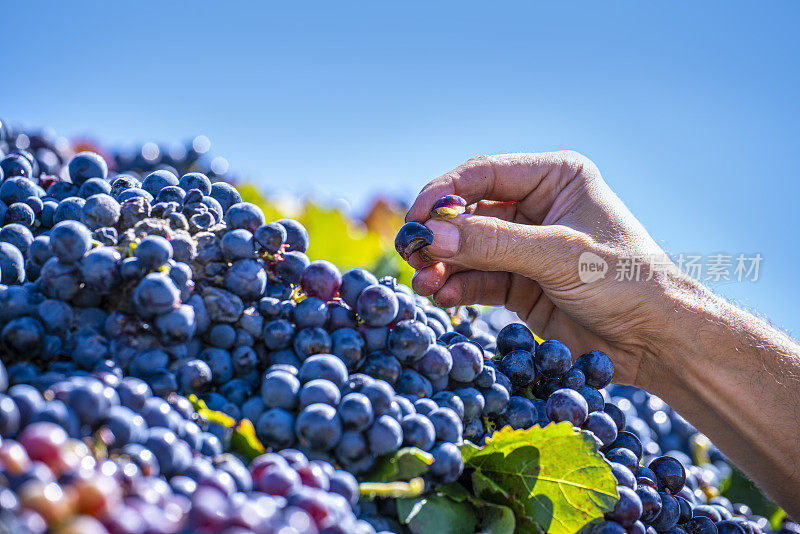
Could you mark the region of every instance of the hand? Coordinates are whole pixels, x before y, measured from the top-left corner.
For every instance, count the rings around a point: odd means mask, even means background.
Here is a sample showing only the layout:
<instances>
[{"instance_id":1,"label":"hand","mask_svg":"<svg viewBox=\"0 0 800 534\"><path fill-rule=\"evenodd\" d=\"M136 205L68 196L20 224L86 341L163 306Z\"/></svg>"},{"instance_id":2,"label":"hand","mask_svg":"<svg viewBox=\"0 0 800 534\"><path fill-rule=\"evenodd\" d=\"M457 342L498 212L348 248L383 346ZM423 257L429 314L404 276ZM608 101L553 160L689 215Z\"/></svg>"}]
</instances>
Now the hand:
<instances>
[{"instance_id":1,"label":"hand","mask_svg":"<svg viewBox=\"0 0 800 534\"><path fill-rule=\"evenodd\" d=\"M562 339L576 355L595 348L605 351L617 362L615 381L646 386L649 366L658 366L659 333L664 331L670 312L669 286L687 282L668 260L665 271L653 269L653 260L667 256L605 183L594 163L571 151L550 153L516 154L478 157L426 184L407 214L406 220L424 223L434 234L433 244L412 256L408 261L417 270L413 280L414 290L445 307L470 304L502 305L514 312L540 337ZM449 220L428 219L433 203L446 194L457 194L467 199L467 212ZM579 275L579 256L587 251L599 255L609 266L604 278L585 284ZM642 263L639 280L617 281L615 266L634 257Z\"/></svg>"}]
</instances>

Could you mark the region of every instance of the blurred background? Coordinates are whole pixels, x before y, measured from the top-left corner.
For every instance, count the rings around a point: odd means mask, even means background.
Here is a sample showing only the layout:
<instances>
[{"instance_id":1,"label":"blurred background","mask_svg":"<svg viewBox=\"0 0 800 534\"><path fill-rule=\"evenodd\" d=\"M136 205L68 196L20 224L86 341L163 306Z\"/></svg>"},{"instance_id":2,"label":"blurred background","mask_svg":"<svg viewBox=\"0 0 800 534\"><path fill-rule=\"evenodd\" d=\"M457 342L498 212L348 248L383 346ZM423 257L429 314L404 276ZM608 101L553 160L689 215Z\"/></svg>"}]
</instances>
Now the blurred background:
<instances>
[{"instance_id":1,"label":"blurred background","mask_svg":"<svg viewBox=\"0 0 800 534\"><path fill-rule=\"evenodd\" d=\"M792 296L800 295L797 204L800 188L796 167L800 105L797 98L800 5L794 2L614 3L448 2L299 3L285 4L230 2L18 3L0 17L0 32L8 48L0 92L0 115L17 131L49 127L75 147L97 147L121 167L143 162L154 165L195 147L201 168L246 186L247 198L263 204L269 215L288 214L300 217L313 232L310 255L334 260L342 266L364 265L409 278L390 246L405 207L427 181L478 154L575 149L593 158L612 187L664 247L675 256L732 256L731 280L711 281L712 288L797 335L800 323ZM762 256L757 281L735 281L735 257Z\"/></svg>"}]
</instances>

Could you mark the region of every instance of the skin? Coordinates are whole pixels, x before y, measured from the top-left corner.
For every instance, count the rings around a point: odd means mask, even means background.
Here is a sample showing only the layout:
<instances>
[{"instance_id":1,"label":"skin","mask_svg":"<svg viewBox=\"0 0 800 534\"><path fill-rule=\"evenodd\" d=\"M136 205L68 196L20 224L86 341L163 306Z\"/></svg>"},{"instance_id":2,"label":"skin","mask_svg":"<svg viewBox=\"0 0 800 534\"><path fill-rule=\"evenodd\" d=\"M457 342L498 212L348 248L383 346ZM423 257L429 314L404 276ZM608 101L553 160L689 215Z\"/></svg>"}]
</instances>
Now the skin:
<instances>
[{"instance_id":1,"label":"skin","mask_svg":"<svg viewBox=\"0 0 800 534\"><path fill-rule=\"evenodd\" d=\"M408 259L416 271L413 281L414 290L446 307L471 304L501 305L516 313L540 337L562 339L576 355L598 348L611 355L616 367L615 382L640 386L660 396L705 434L791 516L800 517L800 499L796 490L800 485L800 441L796 437L800 421L800 349L797 342L759 318L738 309L680 271L603 180L595 164L577 152L517 154L477 157L426 184L407 214L406 220L424 223L434 234L434 243ZM429 218L432 205L447 193L465 197L468 212L446 221ZM578 275L579 256L590 251L606 261L611 268L605 277L585 284ZM638 279L617 280L616 268L635 256L642 272Z\"/></svg>"}]
</instances>

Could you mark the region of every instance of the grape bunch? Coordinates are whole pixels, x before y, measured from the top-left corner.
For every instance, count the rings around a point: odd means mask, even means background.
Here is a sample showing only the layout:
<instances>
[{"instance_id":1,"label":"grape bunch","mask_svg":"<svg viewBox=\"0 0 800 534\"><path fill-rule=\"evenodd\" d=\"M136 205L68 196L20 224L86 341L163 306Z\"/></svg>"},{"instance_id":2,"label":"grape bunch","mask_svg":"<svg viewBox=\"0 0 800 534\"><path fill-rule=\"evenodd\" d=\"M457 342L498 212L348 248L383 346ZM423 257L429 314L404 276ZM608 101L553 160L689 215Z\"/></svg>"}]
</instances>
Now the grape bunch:
<instances>
[{"instance_id":1,"label":"grape bunch","mask_svg":"<svg viewBox=\"0 0 800 534\"><path fill-rule=\"evenodd\" d=\"M428 490L461 479L464 466L459 446L465 439L481 446L499 428L525 429L562 421L595 435L618 483L619 504L593 532L767 532L766 521L714 494L725 475L723 457L703 465L692 464L690 445L697 431L658 399L638 390L611 385L615 367L601 350L574 357L564 342L538 339L520 322L493 330L473 306L443 311L391 277L379 277L360 267L342 273L329 261L308 259L309 232L295 219L270 220L227 182L221 165L207 164L208 141L198 137L182 150L144 146L134 154L118 153L107 159L92 151L73 154L54 137L10 131L0 120L0 526L13 525L11 532L257 532L404 532L392 499L359 500L358 479L367 480L378 462L406 446L428 451L434 460L424 477ZM234 446L232 428L194 412L197 404L237 421L249 420L266 452L249 462ZM431 243L433 235L420 223L402 227L394 246L404 259ZM430 215L449 219L466 211L466 201L452 194L437 203Z\"/></svg>"}]
</instances>

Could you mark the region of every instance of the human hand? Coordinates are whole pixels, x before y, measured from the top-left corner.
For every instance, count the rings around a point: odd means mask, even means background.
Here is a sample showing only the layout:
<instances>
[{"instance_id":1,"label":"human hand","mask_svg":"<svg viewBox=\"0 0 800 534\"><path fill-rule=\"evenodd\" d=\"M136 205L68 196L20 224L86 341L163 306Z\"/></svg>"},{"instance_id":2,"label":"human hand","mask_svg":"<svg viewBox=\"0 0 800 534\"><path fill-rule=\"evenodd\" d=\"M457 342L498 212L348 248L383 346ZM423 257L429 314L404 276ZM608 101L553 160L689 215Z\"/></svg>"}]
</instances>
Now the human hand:
<instances>
[{"instance_id":1,"label":"human hand","mask_svg":"<svg viewBox=\"0 0 800 534\"><path fill-rule=\"evenodd\" d=\"M609 187L591 161L575 152L562 152L485 156L473 159L425 185L406 216L406 220L424 223L434 234L433 243L408 259L416 271L413 281L414 290L445 307L470 304L502 305L514 312L539 336L563 340L576 355L595 348L609 353L617 364L615 381L643 386L653 374L646 368L660 365L656 354L664 343L662 338L675 304L669 293L682 284L690 284ZM433 203L448 193L466 198L467 212L450 220L429 219ZM605 277L585 284L579 275L579 257L586 252L594 253L610 265ZM636 257L642 272L637 280L617 280L613 268Z\"/></svg>"}]
</instances>

